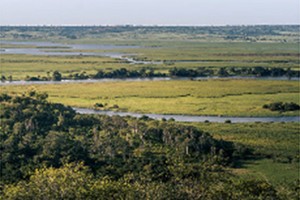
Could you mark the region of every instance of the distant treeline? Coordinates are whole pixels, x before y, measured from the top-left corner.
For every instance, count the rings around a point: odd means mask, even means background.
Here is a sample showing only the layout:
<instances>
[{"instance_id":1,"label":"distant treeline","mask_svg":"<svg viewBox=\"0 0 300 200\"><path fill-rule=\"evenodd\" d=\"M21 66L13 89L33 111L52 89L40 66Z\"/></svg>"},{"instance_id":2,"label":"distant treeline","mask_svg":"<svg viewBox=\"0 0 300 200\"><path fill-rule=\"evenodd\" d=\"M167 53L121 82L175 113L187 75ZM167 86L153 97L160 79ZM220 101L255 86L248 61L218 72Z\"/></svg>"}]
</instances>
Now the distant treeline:
<instances>
[{"instance_id":1,"label":"distant treeline","mask_svg":"<svg viewBox=\"0 0 300 200\"><path fill-rule=\"evenodd\" d=\"M232 77L236 76L249 77L286 77L290 78L295 77L300 77L300 71L290 69L278 68L254 67L224 67L215 69L208 67L199 67L195 69L177 68L176 67L169 70L168 74L155 71L153 68L142 68L138 70L129 70L125 68L118 69L110 71L106 71L100 70L95 74L88 74L85 72L75 73L64 76L58 71L54 71L51 76L49 71L47 76L26 76L25 81L49 81L74 80L98 79L109 78L144 78L167 77L185 77L189 78L200 77L208 77L212 76L225 77ZM7 76L1 75L1 82L8 81L12 81L12 76Z\"/></svg>"},{"instance_id":2,"label":"distant treeline","mask_svg":"<svg viewBox=\"0 0 300 200\"><path fill-rule=\"evenodd\" d=\"M168 74L159 72L157 72L152 68L143 68L139 70L129 70L125 68L118 69L110 71L106 71L100 70L95 74L87 74L86 72L76 73L70 74L64 77L59 71L54 71L51 76L49 72L47 76L40 77L42 76L33 77L35 76L28 76L24 79L27 81L61 81L62 79L69 80L81 80L92 79L115 78L144 78L167 77L185 77L189 78L198 77L211 77L209 76L228 77L241 76L248 77L286 77L290 78L295 77L300 77L300 71L292 70L289 68L286 69L282 68L251 67L243 67L239 68L235 67L225 67L214 69L207 67L200 67L196 69L192 69L178 68L174 68L170 69ZM6 77L2 74L1 81L5 81L12 80L12 77Z\"/></svg>"},{"instance_id":3,"label":"distant treeline","mask_svg":"<svg viewBox=\"0 0 300 200\"><path fill-rule=\"evenodd\" d=\"M147 69L143 68L139 70L129 70L125 68L120 68L122 69L118 69L106 72L102 70L100 70L95 74L88 74L85 72L70 74L66 76L62 76L61 72L55 71L53 72L52 76L47 76L42 77L38 76L39 77L33 77L27 76L25 80L28 81L51 81L49 80L56 81L61 81L62 79L69 80L80 80L93 79L114 78L147 78L162 77L166 77L167 75L163 73L153 71L155 70L153 69ZM2 79L6 79L5 77Z\"/></svg>"},{"instance_id":4,"label":"distant treeline","mask_svg":"<svg viewBox=\"0 0 300 200\"><path fill-rule=\"evenodd\" d=\"M158 72L154 72L156 71L152 68L148 69L143 68L139 70L127 70L126 68L122 68L120 69L114 70L109 72L105 72L101 70L96 73L92 78L98 79L103 78L126 78L149 77L165 77L166 75L166 74Z\"/></svg>"},{"instance_id":5,"label":"distant treeline","mask_svg":"<svg viewBox=\"0 0 300 200\"><path fill-rule=\"evenodd\" d=\"M299 29L299 25L257 25L255 26L188 26L190 27L170 26L161 27L155 26L72 26L65 27L61 26L27 26L1 26L0 31L0 38L11 37L15 39L39 39L57 37L71 39L76 39L89 37L93 37L117 34L126 34L129 36L148 34L166 34L170 33L175 34L187 34L196 35L200 34L217 35L222 35L226 39L230 40L239 39L247 37L260 36L274 36L281 35L288 32L293 32L298 33Z\"/></svg>"},{"instance_id":6,"label":"distant treeline","mask_svg":"<svg viewBox=\"0 0 300 200\"><path fill-rule=\"evenodd\" d=\"M204 67L200 67L196 69L174 68L168 71L170 76L183 77L196 77L217 76L223 77L232 76L245 76L266 77L278 77L282 76L291 77L300 77L300 71L292 70L289 68L286 69L282 68L278 68L256 67L243 67L239 68L235 67L222 67L215 71L209 68Z\"/></svg>"}]
</instances>

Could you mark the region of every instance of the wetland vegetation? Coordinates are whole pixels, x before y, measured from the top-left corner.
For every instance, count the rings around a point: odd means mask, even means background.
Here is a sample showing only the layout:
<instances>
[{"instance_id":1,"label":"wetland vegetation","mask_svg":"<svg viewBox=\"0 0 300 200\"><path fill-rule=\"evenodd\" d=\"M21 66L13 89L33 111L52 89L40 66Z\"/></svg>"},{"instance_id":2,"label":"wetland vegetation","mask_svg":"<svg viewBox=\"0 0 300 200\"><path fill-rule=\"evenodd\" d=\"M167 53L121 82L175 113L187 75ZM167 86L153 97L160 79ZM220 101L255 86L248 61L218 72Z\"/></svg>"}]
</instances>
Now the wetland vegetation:
<instances>
[{"instance_id":1,"label":"wetland vegetation","mask_svg":"<svg viewBox=\"0 0 300 200\"><path fill-rule=\"evenodd\" d=\"M280 81L258 80L207 80L193 81L187 80L167 81L125 82L121 81L115 82L85 83L56 84L38 85L23 85L1 86L1 93L19 94L31 88L35 88L38 91L48 93L50 101L60 103L74 107L89 108L94 108L95 104L100 103L106 106L99 109L107 110L111 109L115 110L142 113L173 114L229 116L296 116L300 113L297 111L290 111L282 113L278 111L276 112L263 108L263 105L275 102L299 102L299 85L298 81ZM114 105L119 105L115 109Z\"/></svg>"},{"instance_id":2,"label":"wetland vegetation","mask_svg":"<svg viewBox=\"0 0 300 200\"><path fill-rule=\"evenodd\" d=\"M0 143L1 160L0 199L192 199L299 199L299 122L271 122L231 123L230 119L223 123L203 122L178 122L171 119L154 120L146 116L137 117L78 114L72 107L125 112L209 116L233 116L272 117L299 116L299 25L272 26L177 27L111 26L93 27L26 27L2 26L0 30L1 76L0 93ZM76 80L98 79L121 78L113 82L81 82L54 84L65 79ZM122 81L122 78L153 78L157 77L169 78L168 80ZM49 81L49 83L32 85L30 81ZM21 81L14 85L4 82ZM29 80L23 86L21 80ZM267 80L268 76L279 79ZM189 78L175 80L171 78L183 78Z\"/></svg>"}]
</instances>

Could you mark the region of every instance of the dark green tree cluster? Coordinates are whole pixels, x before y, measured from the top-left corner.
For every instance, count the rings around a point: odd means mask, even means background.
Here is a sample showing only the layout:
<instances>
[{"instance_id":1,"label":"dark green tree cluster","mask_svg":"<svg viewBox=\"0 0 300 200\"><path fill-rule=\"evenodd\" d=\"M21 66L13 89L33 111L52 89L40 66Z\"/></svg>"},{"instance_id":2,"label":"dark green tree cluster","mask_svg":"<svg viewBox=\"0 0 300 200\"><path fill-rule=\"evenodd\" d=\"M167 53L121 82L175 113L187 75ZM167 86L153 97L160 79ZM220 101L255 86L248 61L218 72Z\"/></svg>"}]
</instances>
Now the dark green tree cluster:
<instances>
[{"instance_id":1,"label":"dark green tree cluster","mask_svg":"<svg viewBox=\"0 0 300 200\"><path fill-rule=\"evenodd\" d=\"M60 72L56 71L53 72L52 77L48 76L42 76L44 77L39 76L35 77L36 76L28 76L24 79L27 81L51 81L49 80L56 81L61 81L62 79L71 80L80 80L93 79L114 78L147 78L162 77L166 77L166 74L158 72L155 72L155 70L151 68L147 69L143 68L139 70L129 70L125 68L122 68L114 70L105 72L106 71L100 70L95 74L88 74L85 72L70 74L64 77L62 75Z\"/></svg>"},{"instance_id":2,"label":"dark green tree cluster","mask_svg":"<svg viewBox=\"0 0 300 200\"><path fill-rule=\"evenodd\" d=\"M266 77L300 77L300 72L297 70L286 69L280 68L273 68L261 67L257 66L259 67L240 67L242 68L234 67L224 67L220 68L217 70L212 70L211 68L201 67L194 69L176 68L176 67L169 70L169 74L170 76L181 77L197 77L218 76L222 77L235 76L245 76Z\"/></svg>"},{"instance_id":3,"label":"dark green tree cluster","mask_svg":"<svg viewBox=\"0 0 300 200\"><path fill-rule=\"evenodd\" d=\"M12 82L13 80L13 79L12 75L10 75L6 77L5 75L1 75L1 82L6 82L7 81Z\"/></svg>"},{"instance_id":4,"label":"dark green tree cluster","mask_svg":"<svg viewBox=\"0 0 300 200\"><path fill-rule=\"evenodd\" d=\"M132 175L128 175L121 179L117 180L113 180L107 177L98 178L93 175L88 167L80 163L65 164L62 168L42 168L35 171L31 176L29 180L21 181L15 184L5 186L2 193L2 198L7 200L26 199L36 200L45 199L84 199L93 200L97 199L101 200L122 199L154 199L159 200L168 199L181 200L194 199L192 200L202 199L215 200L213 199L231 200L246 199L244 200L265 199L298 199L297 193L292 192L298 188L297 183L291 184L290 188L281 190L280 192L276 191L272 185L264 181L252 180L242 180L227 176L225 173L220 176L208 175L204 177L191 179L186 177L181 180L173 180L167 183L159 182L146 182L136 181Z\"/></svg>"},{"instance_id":5,"label":"dark green tree cluster","mask_svg":"<svg viewBox=\"0 0 300 200\"><path fill-rule=\"evenodd\" d=\"M263 105L263 108L268 109L272 111L286 112L291 111L295 111L300 110L300 106L297 104L293 102L288 103L278 102L274 102L272 103Z\"/></svg>"},{"instance_id":6,"label":"dark green tree cluster","mask_svg":"<svg viewBox=\"0 0 300 200\"><path fill-rule=\"evenodd\" d=\"M50 72L47 72L48 76L36 76L38 77L34 76L26 76L25 80L28 81L52 81L50 80L55 81L61 81L62 79L62 75L59 71L55 71L52 73L52 77L50 76Z\"/></svg>"},{"instance_id":7,"label":"dark green tree cluster","mask_svg":"<svg viewBox=\"0 0 300 200\"><path fill-rule=\"evenodd\" d=\"M125 68L120 68L122 69L117 69L112 71L106 72L105 72L101 70L99 71L94 75L91 77L95 79L108 78L146 78L161 77L165 77L166 75L162 73L158 72L155 72L154 69L150 68L150 69L143 68L139 70L129 70Z\"/></svg>"},{"instance_id":8,"label":"dark green tree cluster","mask_svg":"<svg viewBox=\"0 0 300 200\"><path fill-rule=\"evenodd\" d=\"M122 68L110 71L106 71L100 70L95 74L88 74L85 72L70 74L67 76L62 76L61 72L55 71L53 72L52 77L48 76L39 77L41 76L33 77L28 76L24 79L27 81L61 81L62 79L71 80L101 79L106 78L144 78L167 77L202 77L217 76L221 77L240 76L268 77L289 77L287 78L296 77L300 77L300 71L293 70L289 69L277 68L255 67L244 67L240 68L234 67L224 67L214 70L209 67L199 67L195 69L178 68L174 67L175 68L170 69L168 74L157 72L152 68L142 68L139 70L129 70L125 68ZM3 76L2 79L4 81L7 79Z\"/></svg>"},{"instance_id":9,"label":"dark green tree cluster","mask_svg":"<svg viewBox=\"0 0 300 200\"><path fill-rule=\"evenodd\" d=\"M249 181L241 180L223 170L224 166L234 165L240 158L249 155L249 149L230 142L213 139L209 134L190 126L185 126L172 122L152 120L148 118L138 119L132 117L84 115L76 114L74 110L61 104L55 104L47 102L47 94L36 93L33 89L26 94L19 96L11 96L4 94L0 95L1 119L1 127L0 132L1 172L0 193L2 199L234 199L277 198L278 194L273 186L264 181Z\"/></svg>"}]
</instances>

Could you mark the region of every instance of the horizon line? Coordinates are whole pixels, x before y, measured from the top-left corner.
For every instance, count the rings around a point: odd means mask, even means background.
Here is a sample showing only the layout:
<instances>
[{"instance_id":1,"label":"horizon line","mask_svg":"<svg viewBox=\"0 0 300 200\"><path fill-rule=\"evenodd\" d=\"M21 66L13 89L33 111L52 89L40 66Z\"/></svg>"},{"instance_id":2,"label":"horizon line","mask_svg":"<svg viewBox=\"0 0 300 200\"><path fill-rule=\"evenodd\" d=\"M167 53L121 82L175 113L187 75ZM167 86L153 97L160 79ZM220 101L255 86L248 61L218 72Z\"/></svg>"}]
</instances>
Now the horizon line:
<instances>
[{"instance_id":1,"label":"horizon line","mask_svg":"<svg viewBox=\"0 0 300 200\"><path fill-rule=\"evenodd\" d=\"M300 23L280 23L276 24L268 23L259 23L255 24L0 24L0 28L5 26L10 27L127 27L125 26L132 27L211 27L240 26L300 26Z\"/></svg>"}]
</instances>

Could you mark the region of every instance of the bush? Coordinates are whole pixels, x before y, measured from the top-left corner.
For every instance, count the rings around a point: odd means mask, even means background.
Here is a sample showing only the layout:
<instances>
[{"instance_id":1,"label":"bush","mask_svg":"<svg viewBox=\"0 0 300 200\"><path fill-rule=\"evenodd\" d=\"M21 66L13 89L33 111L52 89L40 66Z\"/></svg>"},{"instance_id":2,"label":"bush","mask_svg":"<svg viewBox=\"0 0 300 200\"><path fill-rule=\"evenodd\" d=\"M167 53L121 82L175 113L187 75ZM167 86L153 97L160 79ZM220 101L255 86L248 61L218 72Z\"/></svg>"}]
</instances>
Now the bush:
<instances>
[{"instance_id":1,"label":"bush","mask_svg":"<svg viewBox=\"0 0 300 200\"><path fill-rule=\"evenodd\" d=\"M223 122L225 123L231 123L231 120L228 120L228 119Z\"/></svg>"},{"instance_id":2,"label":"bush","mask_svg":"<svg viewBox=\"0 0 300 200\"><path fill-rule=\"evenodd\" d=\"M94 107L99 108L103 108L105 106L101 103L96 103L94 106Z\"/></svg>"},{"instance_id":3,"label":"bush","mask_svg":"<svg viewBox=\"0 0 300 200\"><path fill-rule=\"evenodd\" d=\"M264 110L265 109L268 109L272 111L277 111L281 112L294 111L300 110L300 106L297 104L293 102L288 103L278 102L273 102L275 103L267 104L263 105Z\"/></svg>"},{"instance_id":4,"label":"bush","mask_svg":"<svg viewBox=\"0 0 300 200\"><path fill-rule=\"evenodd\" d=\"M116 104L111 107L114 109L118 109L120 107Z\"/></svg>"},{"instance_id":5,"label":"bush","mask_svg":"<svg viewBox=\"0 0 300 200\"><path fill-rule=\"evenodd\" d=\"M57 71L54 71L52 76L52 80L55 81L61 81L62 77L61 73Z\"/></svg>"}]
</instances>

